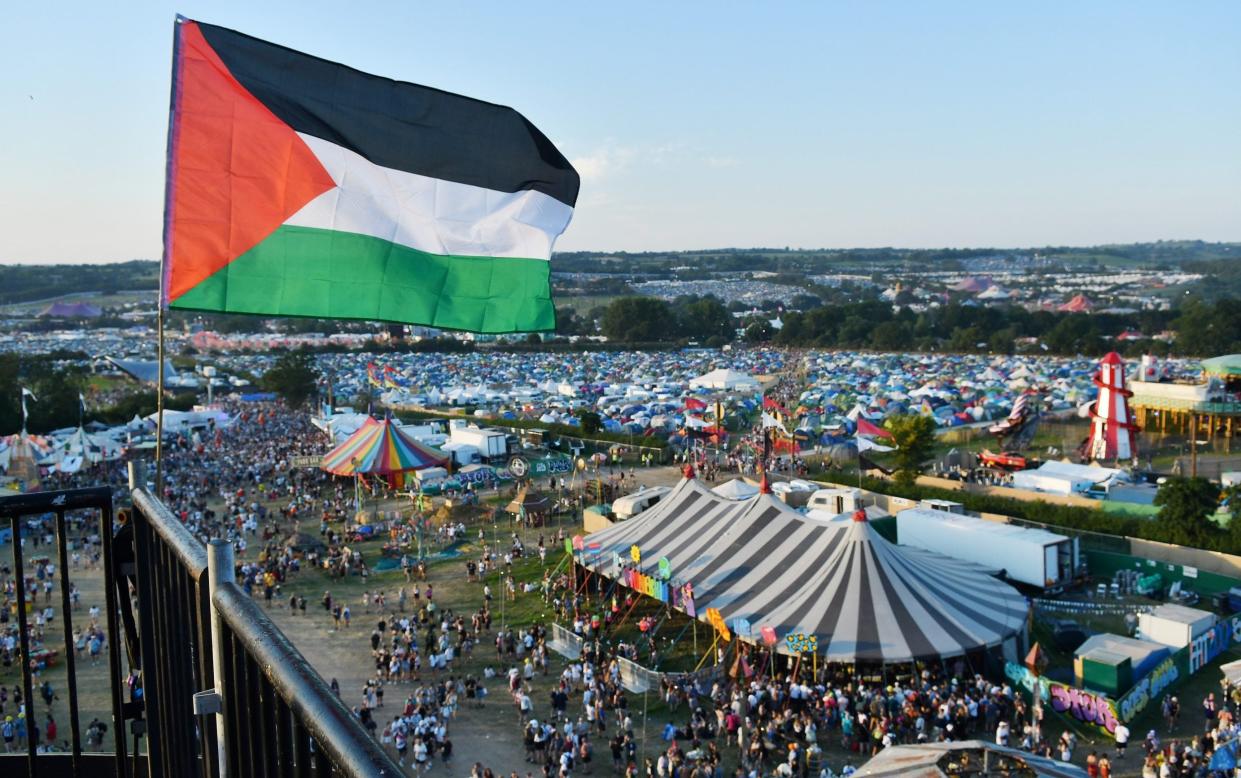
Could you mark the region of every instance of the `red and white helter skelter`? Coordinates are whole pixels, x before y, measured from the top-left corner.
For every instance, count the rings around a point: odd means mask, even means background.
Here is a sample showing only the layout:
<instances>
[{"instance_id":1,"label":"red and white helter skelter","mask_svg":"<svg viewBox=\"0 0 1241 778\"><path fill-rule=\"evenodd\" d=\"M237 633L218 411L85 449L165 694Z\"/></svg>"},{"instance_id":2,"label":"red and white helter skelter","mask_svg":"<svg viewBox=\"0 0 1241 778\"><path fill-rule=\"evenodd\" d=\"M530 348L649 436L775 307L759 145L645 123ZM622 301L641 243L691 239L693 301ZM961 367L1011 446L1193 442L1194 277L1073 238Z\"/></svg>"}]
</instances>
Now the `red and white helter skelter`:
<instances>
[{"instance_id":1,"label":"red and white helter skelter","mask_svg":"<svg viewBox=\"0 0 1241 778\"><path fill-rule=\"evenodd\" d=\"M1132 394L1126 385L1124 362L1116 352L1110 352L1101 360L1099 369L1094 378L1094 383L1098 388L1098 397L1091 409L1092 429L1085 450L1088 460L1127 460L1136 456L1136 433L1138 429L1127 403Z\"/></svg>"}]
</instances>

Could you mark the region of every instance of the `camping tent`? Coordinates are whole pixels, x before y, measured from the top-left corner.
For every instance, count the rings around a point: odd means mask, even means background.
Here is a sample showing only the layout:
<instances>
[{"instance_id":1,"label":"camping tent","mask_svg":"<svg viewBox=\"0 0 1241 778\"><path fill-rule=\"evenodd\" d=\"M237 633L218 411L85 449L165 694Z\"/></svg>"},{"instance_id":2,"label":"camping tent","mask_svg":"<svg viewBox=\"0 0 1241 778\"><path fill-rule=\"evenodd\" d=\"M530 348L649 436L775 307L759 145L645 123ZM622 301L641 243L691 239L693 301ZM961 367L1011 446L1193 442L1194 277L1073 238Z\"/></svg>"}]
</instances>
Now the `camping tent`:
<instances>
[{"instance_id":1,"label":"camping tent","mask_svg":"<svg viewBox=\"0 0 1241 778\"><path fill-rule=\"evenodd\" d=\"M79 426L71 435L57 442L57 448L61 453L63 458L75 457L81 460L79 467L83 464L94 464L104 461L112 461L121 457L123 452L123 446L118 442L102 435L95 435L87 433L83 427ZM62 467L62 472L73 472Z\"/></svg>"},{"instance_id":2,"label":"camping tent","mask_svg":"<svg viewBox=\"0 0 1241 778\"><path fill-rule=\"evenodd\" d=\"M758 488L752 485L740 478L736 478L719 485L712 489L714 493L722 497L732 500L744 500L752 497L759 492Z\"/></svg>"},{"instance_id":3,"label":"camping tent","mask_svg":"<svg viewBox=\"0 0 1241 778\"><path fill-rule=\"evenodd\" d=\"M967 652L1007 644L1006 653L1015 658L1027 616L1026 602L1016 591L978 566L929 552L894 545L875 532L867 520L833 525L810 520L766 493L738 503L713 493L696 480L685 479L660 503L632 519L587 536L596 553L585 562L604 577L624 577L614 554L628 560L631 546L638 546L643 560L668 559L673 581L692 584L695 613L703 619L708 608L716 608L729 625L743 619L756 631L768 625L782 638L792 634L815 635L819 652L830 661L893 663L925 658L961 656ZM794 653L782 639L776 650Z\"/></svg>"},{"instance_id":4,"label":"camping tent","mask_svg":"<svg viewBox=\"0 0 1241 778\"><path fill-rule=\"evenodd\" d=\"M705 374L692 379L689 383L691 388L700 388L729 391L748 390L758 389L758 381L752 376L747 373L729 368L717 368Z\"/></svg>"}]
</instances>

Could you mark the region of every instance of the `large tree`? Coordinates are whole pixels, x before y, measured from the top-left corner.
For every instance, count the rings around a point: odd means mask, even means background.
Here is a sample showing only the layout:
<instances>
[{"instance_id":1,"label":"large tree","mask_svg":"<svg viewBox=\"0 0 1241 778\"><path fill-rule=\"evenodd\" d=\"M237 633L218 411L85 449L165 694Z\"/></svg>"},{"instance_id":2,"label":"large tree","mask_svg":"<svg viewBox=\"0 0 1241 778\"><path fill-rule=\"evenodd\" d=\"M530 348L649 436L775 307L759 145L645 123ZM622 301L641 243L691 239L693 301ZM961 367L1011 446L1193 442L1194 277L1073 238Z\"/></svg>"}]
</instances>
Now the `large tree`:
<instances>
[{"instance_id":1,"label":"large tree","mask_svg":"<svg viewBox=\"0 0 1241 778\"><path fill-rule=\"evenodd\" d=\"M602 430L602 418L599 413L587 410L579 410L577 416L583 434L594 434Z\"/></svg>"},{"instance_id":2,"label":"large tree","mask_svg":"<svg viewBox=\"0 0 1241 778\"><path fill-rule=\"evenodd\" d=\"M650 297L632 296L618 298L608 305L602 317L601 328L603 332L610 340L631 343L665 341L675 335L676 319L666 301Z\"/></svg>"},{"instance_id":3,"label":"large tree","mask_svg":"<svg viewBox=\"0 0 1241 778\"><path fill-rule=\"evenodd\" d=\"M29 388L37 399L27 401L29 416L27 427L31 433L45 433L57 428L76 426L80 418L79 394L85 383L81 370L76 368L55 368L47 355L25 356L10 353L0 356L0 435L15 432L21 427L21 387Z\"/></svg>"},{"instance_id":4,"label":"large tree","mask_svg":"<svg viewBox=\"0 0 1241 778\"><path fill-rule=\"evenodd\" d=\"M923 463L930 458L934 448L936 424L933 419L928 416L913 414L904 414L889 417L884 425L892 435L892 442L897 448L894 457L896 464L895 480L902 485L912 485L920 474Z\"/></svg>"},{"instance_id":5,"label":"large tree","mask_svg":"<svg viewBox=\"0 0 1241 778\"><path fill-rule=\"evenodd\" d=\"M1153 504L1161 507L1157 518L1172 534L1173 542L1200 547L1210 547L1220 533L1219 527L1208 518L1218 507L1220 491L1218 486L1202 476L1189 478L1171 478L1158 488Z\"/></svg>"},{"instance_id":6,"label":"large tree","mask_svg":"<svg viewBox=\"0 0 1241 778\"><path fill-rule=\"evenodd\" d=\"M724 305L716 297L705 297L685 304L679 311L684 335L690 338L704 340L714 337L732 338L736 327L735 319Z\"/></svg>"},{"instance_id":7,"label":"large tree","mask_svg":"<svg viewBox=\"0 0 1241 778\"><path fill-rule=\"evenodd\" d=\"M261 384L267 390L276 393L291 406L296 407L301 406L316 390L318 374L314 366L313 356L307 352L297 351L284 354L276 362L261 378Z\"/></svg>"}]
</instances>

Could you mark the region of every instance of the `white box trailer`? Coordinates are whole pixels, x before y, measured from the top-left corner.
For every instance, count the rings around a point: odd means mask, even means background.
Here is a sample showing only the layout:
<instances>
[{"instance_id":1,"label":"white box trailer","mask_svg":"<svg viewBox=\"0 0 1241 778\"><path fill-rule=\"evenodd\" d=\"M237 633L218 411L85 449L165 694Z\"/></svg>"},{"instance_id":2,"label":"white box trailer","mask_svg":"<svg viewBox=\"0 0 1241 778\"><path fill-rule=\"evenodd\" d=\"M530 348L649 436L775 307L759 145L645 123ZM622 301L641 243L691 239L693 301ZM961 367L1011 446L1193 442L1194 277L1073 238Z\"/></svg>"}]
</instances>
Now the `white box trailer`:
<instances>
[{"instance_id":1,"label":"white box trailer","mask_svg":"<svg viewBox=\"0 0 1241 778\"><path fill-rule=\"evenodd\" d=\"M417 425L413 424L400 425L402 431L419 442L431 446L437 447L444 444L448 440L448 436L443 433L440 425L434 424Z\"/></svg>"},{"instance_id":2,"label":"white box trailer","mask_svg":"<svg viewBox=\"0 0 1241 778\"><path fill-rule=\"evenodd\" d=\"M900 544L925 549L1003 572L1009 580L1041 588L1050 588L1070 583L1079 565L1079 551L1077 539L1037 529L1031 529L920 506L897 513L897 537Z\"/></svg>"},{"instance_id":3,"label":"white box trailer","mask_svg":"<svg viewBox=\"0 0 1241 778\"><path fill-rule=\"evenodd\" d=\"M1149 613L1139 613L1137 634L1140 639L1156 642L1175 648L1183 648L1215 625L1218 617L1213 613L1172 603L1166 603L1158 606Z\"/></svg>"},{"instance_id":4,"label":"white box trailer","mask_svg":"<svg viewBox=\"0 0 1241 778\"><path fill-rule=\"evenodd\" d=\"M1041 473L1037 470L1025 470L1012 473L1012 484L1014 488L1047 493L1065 496L1086 491L1094 484L1084 479L1077 479L1061 474L1053 474Z\"/></svg>"},{"instance_id":5,"label":"white box trailer","mask_svg":"<svg viewBox=\"0 0 1241 778\"><path fill-rule=\"evenodd\" d=\"M450 443L471 446L477 449L483 459L488 460L499 459L505 457L507 453L507 442L505 433L498 430L480 428L471 426L453 428L450 432Z\"/></svg>"},{"instance_id":6,"label":"white box trailer","mask_svg":"<svg viewBox=\"0 0 1241 778\"><path fill-rule=\"evenodd\" d=\"M444 444L441 448L442 452L452 457L455 466L462 467L472 464L479 464L481 461L481 456L479 451L475 446L463 443L456 443L451 442Z\"/></svg>"}]
</instances>

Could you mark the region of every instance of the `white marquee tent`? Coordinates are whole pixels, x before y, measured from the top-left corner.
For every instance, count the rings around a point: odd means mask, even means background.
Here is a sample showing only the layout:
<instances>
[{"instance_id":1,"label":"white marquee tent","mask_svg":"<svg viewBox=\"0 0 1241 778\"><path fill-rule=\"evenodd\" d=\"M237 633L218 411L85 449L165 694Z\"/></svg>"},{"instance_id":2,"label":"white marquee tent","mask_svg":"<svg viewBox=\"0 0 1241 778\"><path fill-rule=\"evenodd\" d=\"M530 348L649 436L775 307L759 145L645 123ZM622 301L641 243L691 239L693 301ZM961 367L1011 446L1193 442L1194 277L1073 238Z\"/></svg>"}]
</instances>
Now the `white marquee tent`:
<instances>
[{"instance_id":1,"label":"white marquee tent","mask_svg":"<svg viewBox=\"0 0 1241 778\"><path fill-rule=\"evenodd\" d=\"M1021 594L979 566L888 542L866 521L831 523L811 520L766 493L741 501L725 499L693 479L684 479L657 505L629 520L589 535L586 564L605 577L617 577L616 558L628 561L631 546L639 546L645 574L654 575L653 563L665 557L670 564L673 583L692 583L695 611L702 620L708 608L717 608L730 626L740 619L750 624L755 639L764 625L774 628L780 640L777 649L788 653L783 637L795 633L817 636L818 652L830 661L895 663L926 658L959 656L975 650L1003 646L1005 655L1016 659L1026 624L1027 606Z\"/></svg>"}]
</instances>

